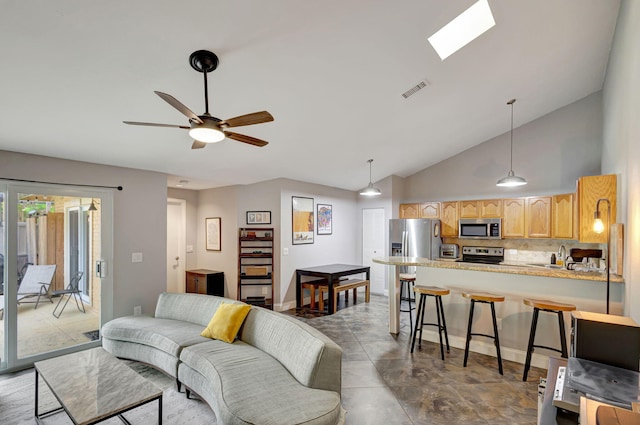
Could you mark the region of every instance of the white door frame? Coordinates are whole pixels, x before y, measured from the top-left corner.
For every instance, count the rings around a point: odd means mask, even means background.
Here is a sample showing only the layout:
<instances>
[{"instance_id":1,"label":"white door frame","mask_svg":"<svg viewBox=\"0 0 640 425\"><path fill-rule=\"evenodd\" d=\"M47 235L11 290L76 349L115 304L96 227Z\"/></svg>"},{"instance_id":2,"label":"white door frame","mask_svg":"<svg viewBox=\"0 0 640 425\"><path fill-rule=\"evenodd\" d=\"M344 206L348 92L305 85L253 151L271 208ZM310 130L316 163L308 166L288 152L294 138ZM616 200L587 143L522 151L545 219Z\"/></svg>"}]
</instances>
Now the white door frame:
<instances>
[{"instance_id":1,"label":"white door frame","mask_svg":"<svg viewBox=\"0 0 640 425\"><path fill-rule=\"evenodd\" d=\"M179 288L179 292L186 292L186 280L185 276L186 268L186 200L174 198L167 198L167 209L170 205L174 205L180 207L180 217L177 223L167 222L167 236L169 233L169 226L175 226L175 229L178 233L178 245L177 254L178 259L172 258L170 262L169 244L167 244L167 290L169 290L169 279L170 277L169 268L176 265L178 269L176 271L179 280L177 286ZM169 217L168 212L166 217Z\"/></svg>"},{"instance_id":2,"label":"white door frame","mask_svg":"<svg viewBox=\"0 0 640 425\"><path fill-rule=\"evenodd\" d=\"M382 294L388 297L388 280L385 266L375 263L364 261L366 260L365 253L366 251L365 238L367 234L367 230L365 216L368 211L375 211L382 214L382 219L383 225L379 232L381 232L382 246L374 248L379 248L380 252L374 250L374 254L379 257L383 257L386 256L386 249L384 224L386 216L384 208L362 208L362 259L363 265L372 267L371 280L372 278L371 287L371 291L375 293ZM373 281L374 276L382 279L382 293L376 286Z\"/></svg>"}]
</instances>

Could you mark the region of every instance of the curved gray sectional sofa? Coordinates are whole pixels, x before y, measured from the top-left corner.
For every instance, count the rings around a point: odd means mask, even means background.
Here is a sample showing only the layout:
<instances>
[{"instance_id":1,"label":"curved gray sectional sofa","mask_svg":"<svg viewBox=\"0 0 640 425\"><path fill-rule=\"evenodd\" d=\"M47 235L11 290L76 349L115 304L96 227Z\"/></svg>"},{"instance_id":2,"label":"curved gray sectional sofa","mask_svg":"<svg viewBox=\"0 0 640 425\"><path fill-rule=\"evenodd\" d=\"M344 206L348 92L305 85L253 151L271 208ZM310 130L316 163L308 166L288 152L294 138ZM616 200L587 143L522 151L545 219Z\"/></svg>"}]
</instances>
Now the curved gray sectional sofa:
<instances>
[{"instance_id":1,"label":"curved gray sectional sofa","mask_svg":"<svg viewBox=\"0 0 640 425\"><path fill-rule=\"evenodd\" d=\"M220 424L344 424L345 414L341 406L341 348L320 332L300 321L282 314L258 307L252 306L234 344L199 336L221 303L240 303L237 301L208 295L164 293L159 296L154 317L144 316L128 316L115 319L105 324L101 330L103 347L115 356L151 364L178 380L178 390L181 383L204 399L212 409Z\"/></svg>"}]
</instances>

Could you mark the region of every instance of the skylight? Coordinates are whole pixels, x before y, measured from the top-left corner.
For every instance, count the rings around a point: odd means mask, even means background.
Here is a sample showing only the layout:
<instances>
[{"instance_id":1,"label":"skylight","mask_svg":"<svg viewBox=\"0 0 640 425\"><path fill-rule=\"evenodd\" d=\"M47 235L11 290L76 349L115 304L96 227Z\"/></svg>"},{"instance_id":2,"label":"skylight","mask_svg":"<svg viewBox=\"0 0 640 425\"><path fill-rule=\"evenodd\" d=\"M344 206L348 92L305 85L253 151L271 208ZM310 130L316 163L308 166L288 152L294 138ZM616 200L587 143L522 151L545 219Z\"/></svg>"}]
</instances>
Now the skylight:
<instances>
[{"instance_id":1,"label":"skylight","mask_svg":"<svg viewBox=\"0 0 640 425\"><path fill-rule=\"evenodd\" d=\"M487 0L479 0L474 4L435 33L428 40L441 58L443 60L475 39L495 25L495 21Z\"/></svg>"}]
</instances>

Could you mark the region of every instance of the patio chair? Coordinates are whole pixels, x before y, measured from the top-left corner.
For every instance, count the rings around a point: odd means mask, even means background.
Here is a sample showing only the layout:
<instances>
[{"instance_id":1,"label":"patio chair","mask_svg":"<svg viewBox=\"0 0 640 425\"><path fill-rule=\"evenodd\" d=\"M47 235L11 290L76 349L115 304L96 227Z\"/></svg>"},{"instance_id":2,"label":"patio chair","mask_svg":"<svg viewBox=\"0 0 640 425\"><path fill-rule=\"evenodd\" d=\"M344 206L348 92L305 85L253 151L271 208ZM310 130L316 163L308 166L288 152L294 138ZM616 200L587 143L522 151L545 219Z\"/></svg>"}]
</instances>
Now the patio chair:
<instances>
[{"instance_id":1,"label":"patio chair","mask_svg":"<svg viewBox=\"0 0 640 425\"><path fill-rule=\"evenodd\" d=\"M79 284L81 280L83 275L83 271L78 271L71 279L65 290L52 291L52 295L56 296L60 295L60 298L52 313L54 317L59 318L66 307L72 296L76 303L78 310L84 313L86 313L83 303L81 299L81 293L79 288ZM65 295L69 295L59 311L58 310L62 302L65 297Z\"/></svg>"},{"instance_id":2,"label":"patio chair","mask_svg":"<svg viewBox=\"0 0 640 425\"><path fill-rule=\"evenodd\" d=\"M29 265L24 275L18 288L17 297L18 295L18 304L25 303L35 303L36 310L42 296L48 298L51 303L53 303L50 292L50 286L54 276L56 268L56 265ZM24 301L28 299L36 297L36 301Z\"/></svg>"}]
</instances>

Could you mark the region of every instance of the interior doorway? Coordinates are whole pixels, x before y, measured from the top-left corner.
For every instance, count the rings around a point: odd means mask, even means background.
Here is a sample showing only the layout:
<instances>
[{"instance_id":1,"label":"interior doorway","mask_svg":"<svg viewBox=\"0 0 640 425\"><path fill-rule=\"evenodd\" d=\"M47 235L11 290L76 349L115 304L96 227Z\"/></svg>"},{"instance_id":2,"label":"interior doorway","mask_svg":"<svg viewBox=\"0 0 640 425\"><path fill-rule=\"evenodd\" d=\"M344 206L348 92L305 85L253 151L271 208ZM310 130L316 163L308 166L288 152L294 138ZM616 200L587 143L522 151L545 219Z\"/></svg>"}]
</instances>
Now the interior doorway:
<instances>
[{"instance_id":1,"label":"interior doorway","mask_svg":"<svg viewBox=\"0 0 640 425\"><path fill-rule=\"evenodd\" d=\"M167 267L167 292L174 292L181 293L185 292L186 252L186 200L170 198L167 201L167 259L166 263Z\"/></svg>"},{"instance_id":2,"label":"interior doorway","mask_svg":"<svg viewBox=\"0 0 640 425\"><path fill-rule=\"evenodd\" d=\"M362 210L363 212L362 221L363 225L362 234L362 261L363 265L370 267L370 291L375 294L388 295L386 279L386 266L372 262L373 258L385 256L386 251L385 246L385 213L384 208L367 208Z\"/></svg>"}]
</instances>

